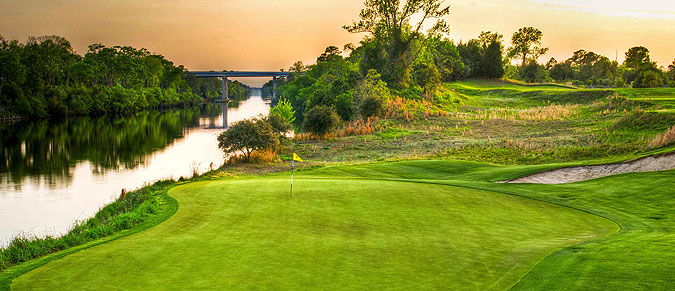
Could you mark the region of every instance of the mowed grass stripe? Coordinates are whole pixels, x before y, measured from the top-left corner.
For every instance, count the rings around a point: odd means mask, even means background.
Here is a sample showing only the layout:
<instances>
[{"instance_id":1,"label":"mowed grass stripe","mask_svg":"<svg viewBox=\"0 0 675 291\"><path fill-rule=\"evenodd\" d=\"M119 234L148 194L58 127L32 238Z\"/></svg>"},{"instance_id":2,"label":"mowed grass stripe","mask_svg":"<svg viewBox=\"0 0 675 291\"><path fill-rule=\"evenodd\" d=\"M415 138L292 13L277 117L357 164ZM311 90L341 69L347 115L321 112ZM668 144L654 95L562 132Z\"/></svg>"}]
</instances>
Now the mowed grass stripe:
<instances>
[{"instance_id":1,"label":"mowed grass stripe","mask_svg":"<svg viewBox=\"0 0 675 291\"><path fill-rule=\"evenodd\" d=\"M12 284L12 289L85 289L106 287L129 289L206 288L250 289L255 288L278 289L412 289L484 289L489 287L508 288L548 254L562 247L616 231L616 225L600 217L548 203L486 191L447 186L393 181L312 179L297 179L292 200L288 196L288 180L274 177L252 179L194 183L175 188L169 193L181 204L178 212L167 221L147 231L74 254L20 276Z\"/></svg>"}]
</instances>

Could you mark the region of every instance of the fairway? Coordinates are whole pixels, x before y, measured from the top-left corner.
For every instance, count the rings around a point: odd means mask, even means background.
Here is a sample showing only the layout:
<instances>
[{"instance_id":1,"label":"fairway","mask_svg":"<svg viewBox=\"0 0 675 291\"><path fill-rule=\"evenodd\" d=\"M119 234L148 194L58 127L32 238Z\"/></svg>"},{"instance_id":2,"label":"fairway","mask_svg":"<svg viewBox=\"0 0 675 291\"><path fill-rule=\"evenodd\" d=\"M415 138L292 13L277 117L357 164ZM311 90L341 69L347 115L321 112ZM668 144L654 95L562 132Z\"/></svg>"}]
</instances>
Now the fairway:
<instances>
[{"instance_id":1,"label":"fairway","mask_svg":"<svg viewBox=\"0 0 675 291\"><path fill-rule=\"evenodd\" d=\"M549 254L563 247L616 232L619 226L606 219L574 209L521 197L461 187L413 182L359 179L346 179L336 176L321 178L309 175L296 179L293 199L289 198L287 177L281 176L192 183L175 188L168 193L179 202L179 211L166 221L146 231L78 252L35 269L15 279L11 289L197 289L208 288L231 289L467 289L509 288Z\"/></svg>"}]
</instances>

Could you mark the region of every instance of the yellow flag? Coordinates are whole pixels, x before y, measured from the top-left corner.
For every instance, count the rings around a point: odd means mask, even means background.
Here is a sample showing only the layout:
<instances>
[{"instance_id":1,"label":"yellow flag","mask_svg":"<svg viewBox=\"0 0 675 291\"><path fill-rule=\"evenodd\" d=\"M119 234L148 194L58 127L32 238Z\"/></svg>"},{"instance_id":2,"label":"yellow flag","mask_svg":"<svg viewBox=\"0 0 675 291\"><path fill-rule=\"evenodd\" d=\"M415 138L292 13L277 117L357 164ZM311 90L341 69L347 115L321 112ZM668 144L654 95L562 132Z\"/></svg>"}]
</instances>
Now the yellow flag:
<instances>
[{"instance_id":1,"label":"yellow flag","mask_svg":"<svg viewBox=\"0 0 675 291\"><path fill-rule=\"evenodd\" d=\"M293 153L293 160L296 161L302 162L303 161L297 154Z\"/></svg>"}]
</instances>

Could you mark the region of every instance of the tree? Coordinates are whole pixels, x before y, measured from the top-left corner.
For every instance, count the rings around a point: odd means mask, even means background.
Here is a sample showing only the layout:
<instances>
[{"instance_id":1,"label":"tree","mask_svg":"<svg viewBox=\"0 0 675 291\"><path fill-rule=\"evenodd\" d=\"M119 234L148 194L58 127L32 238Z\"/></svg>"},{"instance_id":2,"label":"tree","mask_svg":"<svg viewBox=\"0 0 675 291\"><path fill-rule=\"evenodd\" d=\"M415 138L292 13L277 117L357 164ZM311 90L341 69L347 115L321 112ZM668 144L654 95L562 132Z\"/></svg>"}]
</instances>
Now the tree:
<instances>
[{"instance_id":1,"label":"tree","mask_svg":"<svg viewBox=\"0 0 675 291\"><path fill-rule=\"evenodd\" d=\"M568 80L572 78L574 73L570 63L566 61L565 62L552 64L549 61L550 66L547 64L551 78L559 82Z\"/></svg>"},{"instance_id":2,"label":"tree","mask_svg":"<svg viewBox=\"0 0 675 291\"><path fill-rule=\"evenodd\" d=\"M302 61L297 61L289 68L289 72L293 72L298 73L303 72L306 70L306 66L304 65Z\"/></svg>"},{"instance_id":3,"label":"tree","mask_svg":"<svg viewBox=\"0 0 675 291\"><path fill-rule=\"evenodd\" d=\"M413 81L423 88L428 91L434 91L440 86L442 77L434 63L417 63L413 68L413 74L412 72Z\"/></svg>"},{"instance_id":4,"label":"tree","mask_svg":"<svg viewBox=\"0 0 675 291\"><path fill-rule=\"evenodd\" d=\"M611 61L607 57L588 51L582 49L574 52L572 56L563 63L554 65L549 71L552 77L557 80L564 80L570 78L581 81L589 85L602 85L607 86L615 84L618 73L618 63Z\"/></svg>"},{"instance_id":5,"label":"tree","mask_svg":"<svg viewBox=\"0 0 675 291\"><path fill-rule=\"evenodd\" d=\"M475 39L470 39L466 44L460 43L457 48L464 64L464 71L462 76L465 78L472 78L480 76L482 61L482 49L479 41Z\"/></svg>"},{"instance_id":6,"label":"tree","mask_svg":"<svg viewBox=\"0 0 675 291\"><path fill-rule=\"evenodd\" d=\"M340 56L342 52L338 47L334 46L330 46L326 48L324 53L320 55L317 59L317 63L322 62L331 61L335 60L336 56Z\"/></svg>"},{"instance_id":7,"label":"tree","mask_svg":"<svg viewBox=\"0 0 675 291\"><path fill-rule=\"evenodd\" d=\"M661 80L660 76L654 75L661 72L657 67L655 62L651 61L648 48L640 46L630 48L625 54L626 58L623 64L624 71L623 73L623 77L626 82L637 88L640 87L652 87ZM650 73L646 74L649 70L655 74Z\"/></svg>"},{"instance_id":8,"label":"tree","mask_svg":"<svg viewBox=\"0 0 675 291\"><path fill-rule=\"evenodd\" d=\"M558 64L557 60L553 57L551 57L547 63L546 62L545 68L550 71L554 67Z\"/></svg>"},{"instance_id":9,"label":"tree","mask_svg":"<svg viewBox=\"0 0 675 291\"><path fill-rule=\"evenodd\" d=\"M389 99L391 93L385 82L380 79L381 76L374 70L370 70L364 79L359 84L354 91L355 106L358 110L362 117L366 117L379 114L381 112L384 100Z\"/></svg>"},{"instance_id":10,"label":"tree","mask_svg":"<svg viewBox=\"0 0 675 291\"><path fill-rule=\"evenodd\" d=\"M625 67L633 69L639 69L643 66L652 64L649 54L649 50L647 48L640 46L636 47L631 47L625 54L626 57L623 64Z\"/></svg>"},{"instance_id":11,"label":"tree","mask_svg":"<svg viewBox=\"0 0 675 291\"><path fill-rule=\"evenodd\" d=\"M633 84L633 88L653 88L662 86L663 80L661 77L661 72L654 70L644 70L639 73Z\"/></svg>"},{"instance_id":12,"label":"tree","mask_svg":"<svg viewBox=\"0 0 675 291\"><path fill-rule=\"evenodd\" d=\"M286 122L290 124L294 122L296 118L295 115L295 111L292 106L290 101L286 99L281 99L277 104L276 106L270 108L270 114L276 114L283 118Z\"/></svg>"},{"instance_id":13,"label":"tree","mask_svg":"<svg viewBox=\"0 0 675 291\"><path fill-rule=\"evenodd\" d=\"M525 65L527 60L531 59L535 60L540 56L546 53L548 49L541 46L542 45L541 41L543 34L540 30L533 27L523 27L513 34L512 39L512 45L508 50L508 56L511 58L518 57L522 59L521 66Z\"/></svg>"},{"instance_id":14,"label":"tree","mask_svg":"<svg viewBox=\"0 0 675 291\"><path fill-rule=\"evenodd\" d=\"M483 77L490 78L500 78L504 75L503 60L503 50L501 42L497 41L491 41L488 45L483 52L482 58L481 73Z\"/></svg>"},{"instance_id":15,"label":"tree","mask_svg":"<svg viewBox=\"0 0 675 291\"><path fill-rule=\"evenodd\" d=\"M248 161L250 159L251 153L258 150L271 149L279 146L279 141L271 125L263 119L255 118L243 120L236 122L225 131L218 135L218 147L226 153L234 153L239 151L243 153Z\"/></svg>"},{"instance_id":16,"label":"tree","mask_svg":"<svg viewBox=\"0 0 675 291\"><path fill-rule=\"evenodd\" d=\"M497 43L501 44L503 40L503 35L502 35L498 33L493 33L490 31L482 31L479 36L478 39L480 45L483 50L485 50L493 43Z\"/></svg>"},{"instance_id":17,"label":"tree","mask_svg":"<svg viewBox=\"0 0 675 291\"><path fill-rule=\"evenodd\" d=\"M339 118L333 107L323 106L316 106L307 111L304 115L304 121L303 123L304 129L320 136L324 136L336 127L339 121Z\"/></svg>"},{"instance_id":18,"label":"tree","mask_svg":"<svg viewBox=\"0 0 675 291\"><path fill-rule=\"evenodd\" d=\"M531 60L523 66L521 66L519 70L519 77L527 82L533 83L545 81L547 77L546 75L547 71L546 71L545 67L539 64L535 60Z\"/></svg>"},{"instance_id":19,"label":"tree","mask_svg":"<svg viewBox=\"0 0 675 291\"><path fill-rule=\"evenodd\" d=\"M413 51L414 43L419 40L424 41L423 34L424 23L430 20L435 21L426 32L428 36L449 32L449 26L442 18L449 14L449 6L443 6L443 0L406 0L404 4L399 0L365 0L364 7L360 13L360 21L342 27L348 31L354 33L369 33L375 45L370 49L378 47L384 49L384 67L370 67L366 69L379 69L386 81L395 86L402 87L407 81L410 68L418 56L423 45L419 45ZM409 23L413 15L420 15L419 19L414 23Z\"/></svg>"},{"instance_id":20,"label":"tree","mask_svg":"<svg viewBox=\"0 0 675 291\"><path fill-rule=\"evenodd\" d=\"M504 75L502 34L497 33L493 33L489 31L483 31L477 39L472 39L464 44L460 43L458 49L465 67L465 71L462 77L471 78L479 77L482 78L500 78Z\"/></svg>"},{"instance_id":21,"label":"tree","mask_svg":"<svg viewBox=\"0 0 675 291\"><path fill-rule=\"evenodd\" d=\"M264 121L268 123L272 128L274 133L280 137L284 137L284 134L288 132L292 129L292 127L291 123L287 122L283 117L276 113L272 112L269 113L267 117L264 118Z\"/></svg>"},{"instance_id":22,"label":"tree","mask_svg":"<svg viewBox=\"0 0 675 291\"><path fill-rule=\"evenodd\" d=\"M675 82L675 60L673 60L672 65L671 63L668 67L668 70L667 75L668 73L668 78L669 78L671 82ZM673 87L675 87L675 85L670 85Z\"/></svg>"},{"instance_id":23,"label":"tree","mask_svg":"<svg viewBox=\"0 0 675 291\"><path fill-rule=\"evenodd\" d=\"M464 64L457 47L453 42L447 39L443 39L439 36L429 38L428 47L431 52L432 58L440 74L442 80L447 82L456 80L462 77L464 69Z\"/></svg>"}]
</instances>

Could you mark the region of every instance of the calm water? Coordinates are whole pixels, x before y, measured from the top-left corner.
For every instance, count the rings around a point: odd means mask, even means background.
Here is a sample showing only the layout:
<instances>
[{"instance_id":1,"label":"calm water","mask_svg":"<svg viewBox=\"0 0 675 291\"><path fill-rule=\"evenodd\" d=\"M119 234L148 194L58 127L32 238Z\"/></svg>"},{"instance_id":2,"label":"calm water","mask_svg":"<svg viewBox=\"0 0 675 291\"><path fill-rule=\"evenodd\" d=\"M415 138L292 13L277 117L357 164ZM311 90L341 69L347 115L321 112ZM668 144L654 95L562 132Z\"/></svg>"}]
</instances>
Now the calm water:
<instances>
[{"instance_id":1,"label":"calm water","mask_svg":"<svg viewBox=\"0 0 675 291\"><path fill-rule=\"evenodd\" d=\"M6 245L9 240L18 234L57 235L67 232L75 221L89 218L102 206L118 197L122 188L134 189L150 182L165 178L191 177L194 168L201 172L221 166L224 159L223 154L217 147L216 135L222 131L222 117L220 107L211 105L197 108L159 112L147 112L121 118L77 118L60 121L31 121L0 127L0 246ZM254 96L246 100L230 104L228 115L229 123L268 112L270 103L254 92Z\"/></svg>"}]
</instances>

